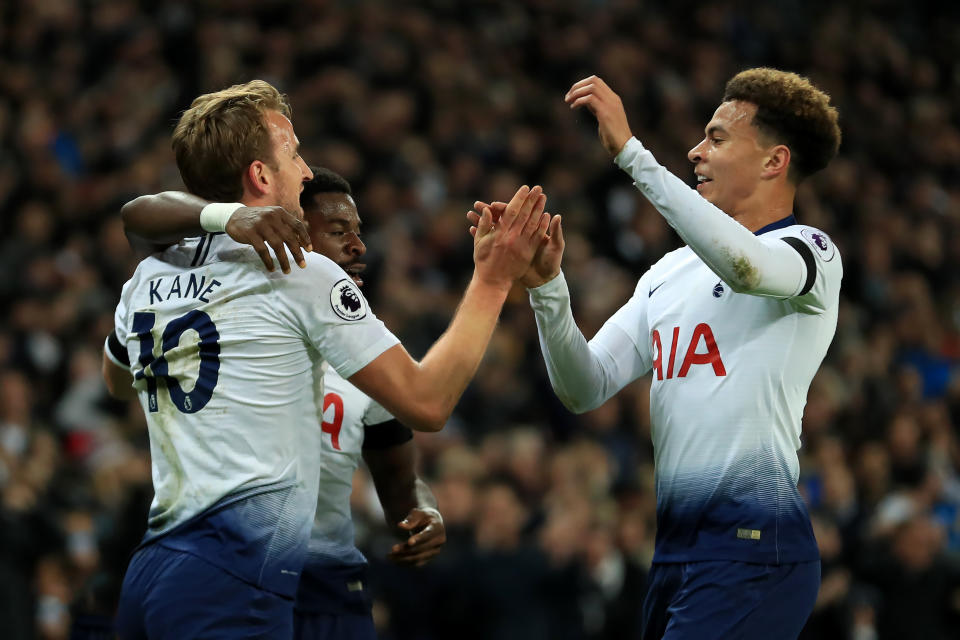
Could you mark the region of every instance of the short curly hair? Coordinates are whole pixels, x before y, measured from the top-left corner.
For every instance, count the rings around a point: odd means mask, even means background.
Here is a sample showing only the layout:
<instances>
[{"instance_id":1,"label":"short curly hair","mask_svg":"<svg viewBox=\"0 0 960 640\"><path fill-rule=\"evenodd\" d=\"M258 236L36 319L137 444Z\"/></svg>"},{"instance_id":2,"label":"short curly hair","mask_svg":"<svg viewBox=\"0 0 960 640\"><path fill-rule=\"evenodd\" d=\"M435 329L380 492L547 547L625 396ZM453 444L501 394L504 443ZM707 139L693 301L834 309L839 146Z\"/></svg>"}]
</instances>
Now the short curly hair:
<instances>
[{"instance_id":1,"label":"short curly hair","mask_svg":"<svg viewBox=\"0 0 960 640\"><path fill-rule=\"evenodd\" d=\"M190 192L212 201L227 202L239 200L243 195L242 175L251 162L259 160L274 168L275 162L273 146L266 120L266 111L274 110L290 119L291 109L287 98L274 87L263 80L254 80L247 83L197 97L182 115L173 133L172 144L182 179Z\"/></svg>"},{"instance_id":2,"label":"short curly hair","mask_svg":"<svg viewBox=\"0 0 960 640\"><path fill-rule=\"evenodd\" d=\"M829 95L816 87L806 78L795 73L769 68L754 68L740 72L727 82L723 102L738 100L754 104L758 107L752 123L761 133L777 143L786 145L791 151L790 177L796 183L824 168L837 153L841 139L841 131L838 123L839 115L837 109L831 105Z\"/></svg>"}]
</instances>

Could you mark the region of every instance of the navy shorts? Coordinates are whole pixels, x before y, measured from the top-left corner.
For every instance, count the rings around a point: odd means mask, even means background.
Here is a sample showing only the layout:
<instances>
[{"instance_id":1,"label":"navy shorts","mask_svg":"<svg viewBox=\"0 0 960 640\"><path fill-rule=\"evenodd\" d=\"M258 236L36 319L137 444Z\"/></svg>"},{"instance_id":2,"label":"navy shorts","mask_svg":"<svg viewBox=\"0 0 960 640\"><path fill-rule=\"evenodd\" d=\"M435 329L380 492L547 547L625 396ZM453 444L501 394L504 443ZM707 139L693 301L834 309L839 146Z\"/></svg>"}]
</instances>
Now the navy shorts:
<instances>
[{"instance_id":1,"label":"navy shorts","mask_svg":"<svg viewBox=\"0 0 960 640\"><path fill-rule=\"evenodd\" d=\"M690 640L775 638L779 640L796 640L813 608L820 585L820 561L775 565L756 564L730 561L704 561L682 564L653 564L648 579L648 589L643 608L643 640Z\"/></svg>"},{"instance_id":2,"label":"navy shorts","mask_svg":"<svg viewBox=\"0 0 960 640\"><path fill-rule=\"evenodd\" d=\"M292 637L293 619L293 600L256 587L192 554L169 549L156 542L141 548L133 555L124 579L117 614L117 635L122 640L243 639L283 639Z\"/></svg>"},{"instance_id":3,"label":"navy shorts","mask_svg":"<svg viewBox=\"0 0 960 640\"><path fill-rule=\"evenodd\" d=\"M302 573L294 609L294 640L377 640L372 613L372 601L367 580L367 564L322 566L308 562Z\"/></svg>"},{"instance_id":4,"label":"navy shorts","mask_svg":"<svg viewBox=\"0 0 960 640\"><path fill-rule=\"evenodd\" d=\"M296 610L294 620L294 640L378 640L371 614L340 613L336 614L328 613L307 613Z\"/></svg>"}]
</instances>

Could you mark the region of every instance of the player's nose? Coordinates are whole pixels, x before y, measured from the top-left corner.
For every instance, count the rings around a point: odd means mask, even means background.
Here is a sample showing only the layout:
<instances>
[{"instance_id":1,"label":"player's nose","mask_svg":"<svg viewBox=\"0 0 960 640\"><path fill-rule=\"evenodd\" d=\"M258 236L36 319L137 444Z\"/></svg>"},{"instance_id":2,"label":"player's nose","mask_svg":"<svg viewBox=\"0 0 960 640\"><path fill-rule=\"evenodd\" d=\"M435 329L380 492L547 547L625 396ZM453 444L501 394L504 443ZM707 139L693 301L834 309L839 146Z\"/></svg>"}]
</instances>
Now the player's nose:
<instances>
[{"instance_id":1,"label":"player's nose","mask_svg":"<svg viewBox=\"0 0 960 640\"><path fill-rule=\"evenodd\" d=\"M303 181L305 182L313 179L314 175L312 171L302 158L298 158L298 162L300 166L301 173L303 177Z\"/></svg>"},{"instance_id":2,"label":"player's nose","mask_svg":"<svg viewBox=\"0 0 960 640\"><path fill-rule=\"evenodd\" d=\"M688 158L691 162L695 164L699 163L702 159L702 147L705 141L703 140L695 146L688 151Z\"/></svg>"},{"instance_id":3,"label":"player's nose","mask_svg":"<svg viewBox=\"0 0 960 640\"><path fill-rule=\"evenodd\" d=\"M352 239L348 246L348 252L352 255L359 257L364 255L366 252L366 247L363 242L357 235L353 234Z\"/></svg>"}]
</instances>

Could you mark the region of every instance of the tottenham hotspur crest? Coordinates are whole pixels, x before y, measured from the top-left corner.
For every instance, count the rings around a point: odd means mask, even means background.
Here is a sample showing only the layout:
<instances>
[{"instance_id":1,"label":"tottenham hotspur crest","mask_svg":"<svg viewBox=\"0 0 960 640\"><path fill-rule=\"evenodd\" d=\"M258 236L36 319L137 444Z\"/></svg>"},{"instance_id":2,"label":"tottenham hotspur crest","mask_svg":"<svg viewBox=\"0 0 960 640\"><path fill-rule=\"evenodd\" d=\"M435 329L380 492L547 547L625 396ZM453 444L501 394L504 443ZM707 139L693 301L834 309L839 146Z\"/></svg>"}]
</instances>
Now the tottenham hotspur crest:
<instances>
[{"instance_id":1,"label":"tottenham hotspur crest","mask_svg":"<svg viewBox=\"0 0 960 640\"><path fill-rule=\"evenodd\" d=\"M330 295L330 302L333 309L337 315L345 320L352 321L362 319L367 314L366 302L353 281L347 278L344 278L336 283L331 290Z\"/></svg>"}]
</instances>

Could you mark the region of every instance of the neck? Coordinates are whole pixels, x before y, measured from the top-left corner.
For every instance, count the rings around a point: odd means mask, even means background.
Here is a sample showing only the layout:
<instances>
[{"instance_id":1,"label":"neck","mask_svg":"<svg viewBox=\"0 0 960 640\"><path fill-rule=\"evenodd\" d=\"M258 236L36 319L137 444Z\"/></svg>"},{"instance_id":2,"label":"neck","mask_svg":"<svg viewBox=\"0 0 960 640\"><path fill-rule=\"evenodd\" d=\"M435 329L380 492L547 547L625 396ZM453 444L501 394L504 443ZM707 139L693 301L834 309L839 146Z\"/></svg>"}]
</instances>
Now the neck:
<instances>
[{"instance_id":1,"label":"neck","mask_svg":"<svg viewBox=\"0 0 960 640\"><path fill-rule=\"evenodd\" d=\"M737 211L730 216L752 232L756 231L772 223L792 215L795 195L795 186L785 184L769 193L756 193L739 207Z\"/></svg>"}]
</instances>

